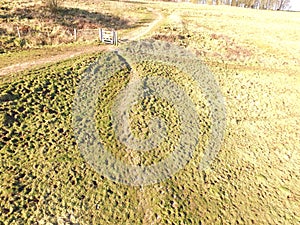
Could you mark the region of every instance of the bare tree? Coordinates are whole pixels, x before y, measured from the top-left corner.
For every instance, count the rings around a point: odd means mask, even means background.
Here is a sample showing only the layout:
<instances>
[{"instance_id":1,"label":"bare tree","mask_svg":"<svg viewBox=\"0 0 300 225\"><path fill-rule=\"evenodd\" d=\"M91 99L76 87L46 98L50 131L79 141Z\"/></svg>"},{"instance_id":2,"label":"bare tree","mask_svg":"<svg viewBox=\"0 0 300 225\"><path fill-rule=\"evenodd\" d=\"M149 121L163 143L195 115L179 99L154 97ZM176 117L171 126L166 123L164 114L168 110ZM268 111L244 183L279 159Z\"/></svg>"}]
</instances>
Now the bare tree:
<instances>
[{"instance_id":1,"label":"bare tree","mask_svg":"<svg viewBox=\"0 0 300 225\"><path fill-rule=\"evenodd\" d=\"M255 4L255 0L246 0L245 3L246 7L250 8L251 7Z\"/></svg>"},{"instance_id":2,"label":"bare tree","mask_svg":"<svg viewBox=\"0 0 300 225\"><path fill-rule=\"evenodd\" d=\"M289 7L290 1L291 0L201 0L200 2L203 4L213 4L215 3L216 5L223 4L227 5L236 6L242 5L247 8L251 8L264 9L283 10ZM62 1L60 0L47 0L45 1L51 2ZM191 1L194 2L194 0Z\"/></svg>"},{"instance_id":3,"label":"bare tree","mask_svg":"<svg viewBox=\"0 0 300 225\"><path fill-rule=\"evenodd\" d=\"M269 1L271 0L258 0L259 5L259 9L268 9Z\"/></svg>"},{"instance_id":4,"label":"bare tree","mask_svg":"<svg viewBox=\"0 0 300 225\"><path fill-rule=\"evenodd\" d=\"M231 2L231 6L237 6L238 4L238 0L232 0Z\"/></svg>"},{"instance_id":5,"label":"bare tree","mask_svg":"<svg viewBox=\"0 0 300 225\"><path fill-rule=\"evenodd\" d=\"M55 13L59 9L60 5L62 2L62 0L45 0L46 6L50 11Z\"/></svg>"},{"instance_id":6,"label":"bare tree","mask_svg":"<svg viewBox=\"0 0 300 225\"><path fill-rule=\"evenodd\" d=\"M289 6L290 2L290 0L278 0L278 6L277 10L281 10L285 9Z\"/></svg>"},{"instance_id":7,"label":"bare tree","mask_svg":"<svg viewBox=\"0 0 300 225\"><path fill-rule=\"evenodd\" d=\"M267 3L266 8L269 9L270 9L271 5L270 3L272 2L269 0L267 0Z\"/></svg>"}]
</instances>

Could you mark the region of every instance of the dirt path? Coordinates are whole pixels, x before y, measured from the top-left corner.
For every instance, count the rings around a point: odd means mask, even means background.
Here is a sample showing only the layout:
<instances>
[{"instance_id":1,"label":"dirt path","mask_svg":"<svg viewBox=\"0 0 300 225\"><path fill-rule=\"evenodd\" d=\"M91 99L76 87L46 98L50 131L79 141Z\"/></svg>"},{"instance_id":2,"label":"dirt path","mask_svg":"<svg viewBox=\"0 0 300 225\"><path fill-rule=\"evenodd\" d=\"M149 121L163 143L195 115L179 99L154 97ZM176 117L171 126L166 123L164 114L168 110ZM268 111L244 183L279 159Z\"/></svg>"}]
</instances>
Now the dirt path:
<instances>
[{"instance_id":1,"label":"dirt path","mask_svg":"<svg viewBox=\"0 0 300 225\"><path fill-rule=\"evenodd\" d=\"M62 54L57 55L53 56L40 58L39 60L28 61L23 63L14 64L10 66L6 67L0 69L0 76L12 73L20 72L24 70L32 68L43 65L49 63L53 63L70 58L78 56L82 54L86 54L95 52L106 49L107 46L92 46L81 50L71 51L69 50Z\"/></svg>"},{"instance_id":2,"label":"dirt path","mask_svg":"<svg viewBox=\"0 0 300 225\"><path fill-rule=\"evenodd\" d=\"M155 15L156 13L157 17L157 18L145 27L143 27L130 33L130 34L123 39L127 40L125 39L132 40L138 40L140 39L151 31L157 24L163 20L163 15L160 13L152 10Z\"/></svg>"},{"instance_id":3,"label":"dirt path","mask_svg":"<svg viewBox=\"0 0 300 225\"><path fill-rule=\"evenodd\" d=\"M115 46L107 46L109 45L103 46L91 46L78 50L75 51L69 50L63 54L61 54L49 57L44 57L38 60L33 60L22 63L14 64L0 69L0 76L12 73L16 73L19 72L49 63L53 63L68 59L74 57L84 54L94 53L97 52L105 50L110 50L115 48ZM137 40L141 38L152 30L163 18L162 14L158 12L153 11L153 13L157 15L157 18L150 23L145 27L140 28L131 32L120 40L120 44L131 40Z\"/></svg>"}]
</instances>

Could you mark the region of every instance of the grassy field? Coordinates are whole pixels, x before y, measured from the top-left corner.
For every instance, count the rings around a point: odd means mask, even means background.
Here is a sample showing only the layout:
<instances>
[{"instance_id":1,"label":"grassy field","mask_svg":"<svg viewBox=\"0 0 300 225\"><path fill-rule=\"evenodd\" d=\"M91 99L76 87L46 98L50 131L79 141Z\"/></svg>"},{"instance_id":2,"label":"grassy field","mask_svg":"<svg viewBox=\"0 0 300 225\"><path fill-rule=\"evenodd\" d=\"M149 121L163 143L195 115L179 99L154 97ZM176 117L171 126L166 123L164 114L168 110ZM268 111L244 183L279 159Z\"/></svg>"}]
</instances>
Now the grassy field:
<instances>
[{"instance_id":1,"label":"grassy field","mask_svg":"<svg viewBox=\"0 0 300 225\"><path fill-rule=\"evenodd\" d=\"M151 7L147 7L138 4L122 2L116 3L112 1L64 1L60 3L60 6L56 13L51 12L45 5L45 1L35 0L18 0L14 1L6 0L1 0L0 3L0 53L6 53L29 49L45 47L46 46L58 46L63 47L67 44L72 44L74 41L74 29L77 29L77 38L76 42L84 45L89 44L97 45L98 36L98 28L114 29L118 31L120 37L124 36L128 32L146 24L156 17L151 11ZM20 32L20 39L18 36L17 28Z\"/></svg>"},{"instance_id":2,"label":"grassy field","mask_svg":"<svg viewBox=\"0 0 300 225\"><path fill-rule=\"evenodd\" d=\"M222 147L210 169L199 171L197 166L201 157L201 148L197 149L196 157L183 169L171 178L157 184L141 187L133 187L113 182L95 171L82 157L74 137L72 125L72 106L75 89L89 65L100 60L105 52L77 57L66 61L32 70L0 77L0 209L0 224L181 224L300 224L300 157L299 123L300 117L300 60L300 20L299 13L251 10L233 7L167 3L138 3L89 1L76 1L72 6L88 11L97 6L123 18L138 24L145 16L153 19L146 8L151 8L161 13L165 17L147 37L171 42L185 47L196 53L209 67L217 80L226 101L227 113L227 129ZM149 155L127 154L118 143L111 128L110 109L119 90L133 78L129 68L125 68L109 80L99 96L98 109L96 116L99 133L108 149L125 162L131 164L156 162L167 154L166 147L171 150L179 132L177 125L178 117L172 106L162 99L146 99L132 109L133 130L138 134L148 135L147 120L154 115L163 117L171 129L169 140ZM154 77L159 68L161 75L186 84L191 97L196 95L183 74L166 65L142 61L138 66L141 77L146 73ZM127 18L122 10L126 4L138 17ZM202 128L209 133L209 121L206 116ZM136 27L132 25L123 29L124 34ZM8 65L8 54L0 55ZM64 7L70 7L72 2L66 1Z\"/></svg>"},{"instance_id":3,"label":"grassy field","mask_svg":"<svg viewBox=\"0 0 300 225\"><path fill-rule=\"evenodd\" d=\"M123 42L129 38L133 39L139 37L143 31L143 28L149 26L149 23L157 19L157 15L150 6L142 6L134 3L126 2L121 2L117 4L109 1L89 2L83 1L64 1L56 13L51 13L42 1L37 1L21 0L13 1L2 0L0 11L0 70L0 75L39 66L46 63L60 61L80 54L87 53L87 54L98 51L102 46L99 40L98 28L114 29L118 31L119 42ZM77 38L74 42L74 29L77 29ZM17 27L20 31L21 38L18 38Z\"/></svg>"}]
</instances>

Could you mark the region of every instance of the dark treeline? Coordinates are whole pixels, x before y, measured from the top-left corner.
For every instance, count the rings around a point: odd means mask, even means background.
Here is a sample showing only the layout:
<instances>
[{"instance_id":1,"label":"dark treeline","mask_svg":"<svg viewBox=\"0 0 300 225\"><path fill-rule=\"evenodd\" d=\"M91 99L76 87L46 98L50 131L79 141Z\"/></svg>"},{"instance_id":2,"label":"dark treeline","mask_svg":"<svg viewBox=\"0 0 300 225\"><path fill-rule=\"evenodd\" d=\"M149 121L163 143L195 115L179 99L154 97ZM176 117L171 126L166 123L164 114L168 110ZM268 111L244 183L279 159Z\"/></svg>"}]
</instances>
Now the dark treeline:
<instances>
[{"instance_id":1,"label":"dark treeline","mask_svg":"<svg viewBox=\"0 0 300 225\"><path fill-rule=\"evenodd\" d=\"M181 2L191 2L199 4L203 4L222 5L228 5L241 7L250 8L262 9L279 10L284 10L289 8L289 6L290 0L172 0L170 1Z\"/></svg>"}]
</instances>

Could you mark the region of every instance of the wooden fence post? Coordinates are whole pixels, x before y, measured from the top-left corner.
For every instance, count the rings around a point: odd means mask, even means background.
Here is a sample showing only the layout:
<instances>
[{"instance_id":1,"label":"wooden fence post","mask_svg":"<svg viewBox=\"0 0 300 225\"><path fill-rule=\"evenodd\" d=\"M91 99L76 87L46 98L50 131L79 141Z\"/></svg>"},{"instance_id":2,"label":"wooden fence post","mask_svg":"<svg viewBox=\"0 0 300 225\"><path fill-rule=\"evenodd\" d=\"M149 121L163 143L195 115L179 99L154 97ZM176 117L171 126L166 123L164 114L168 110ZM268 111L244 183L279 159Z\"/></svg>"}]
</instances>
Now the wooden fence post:
<instances>
[{"instance_id":1,"label":"wooden fence post","mask_svg":"<svg viewBox=\"0 0 300 225\"><path fill-rule=\"evenodd\" d=\"M102 29L100 27L99 29L99 38L101 43L103 38L102 32Z\"/></svg>"},{"instance_id":2,"label":"wooden fence post","mask_svg":"<svg viewBox=\"0 0 300 225\"><path fill-rule=\"evenodd\" d=\"M18 25L17 28L18 37L21 38L21 36L20 31Z\"/></svg>"},{"instance_id":3,"label":"wooden fence post","mask_svg":"<svg viewBox=\"0 0 300 225\"><path fill-rule=\"evenodd\" d=\"M115 35L116 41L116 45L118 45L118 34L116 30Z\"/></svg>"},{"instance_id":4,"label":"wooden fence post","mask_svg":"<svg viewBox=\"0 0 300 225\"><path fill-rule=\"evenodd\" d=\"M75 27L74 29L74 39L76 42L77 38L77 31Z\"/></svg>"},{"instance_id":5,"label":"wooden fence post","mask_svg":"<svg viewBox=\"0 0 300 225\"><path fill-rule=\"evenodd\" d=\"M117 33L114 29L113 32L113 43L114 45L118 45L118 40Z\"/></svg>"}]
</instances>

